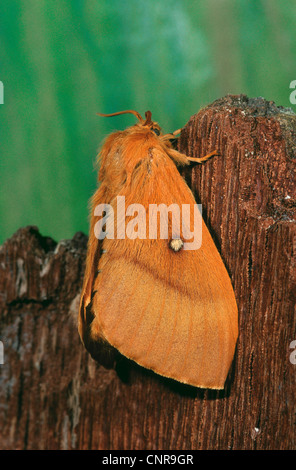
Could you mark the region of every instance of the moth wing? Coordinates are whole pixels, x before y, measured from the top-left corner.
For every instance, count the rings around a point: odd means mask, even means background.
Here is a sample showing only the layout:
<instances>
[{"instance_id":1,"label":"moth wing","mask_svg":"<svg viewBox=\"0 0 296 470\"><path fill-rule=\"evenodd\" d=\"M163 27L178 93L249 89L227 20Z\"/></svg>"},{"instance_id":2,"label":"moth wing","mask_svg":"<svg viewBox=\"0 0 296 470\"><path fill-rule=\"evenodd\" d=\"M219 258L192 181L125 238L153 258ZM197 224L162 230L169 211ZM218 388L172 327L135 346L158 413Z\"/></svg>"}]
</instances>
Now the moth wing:
<instances>
[{"instance_id":1,"label":"moth wing","mask_svg":"<svg viewBox=\"0 0 296 470\"><path fill-rule=\"evenodd\" d=\"M85 347L94 358L100 357L100 363L107 368L113 367L118 352L107 342L101 340L99 341L91 335L91 325L94 318L94 314L92 310L92 302L95 291L94 290L94 283L98 273L98 267L102 251L102 241L97 239L95 235L95 220L92 216L91 221L90 233L88 243L86 265L83 284L81 293L78 320L78 329L80 337ZM92 210L99 204L103 204L106 199L108 199L106 188L102 185L96 193L92 201Z\"/></svg>"},{"instance_id":2,"label":"moth wing","mask_svg":"<svg viewBox=\"0 0 296 470\"><path fill-rule=\"evenodd\" d=\"M103 252L98 264L99 273L94 280L91 309L94 317L90 325L91 336L94 341L103 339L124 355L144 367L152 370L159 374L197 387L219 389L223 388L233 357L238 333L237 322L237 307L231 283L228 274L214 243L202 220L202 243L199 249L174 251L170 248L168 239L155 239L143 238L105 239L103 243ZM143 161L135 170L120 196L124 196L125 208L136 203L145 208L146 222L150 204L180 205L185 204L190 205L190 215L193 216L193 208L196 203L191 192L172 161L157 151L153 151L153 155ZM122 207L113 203L115 227ZM146 224L146 236L149 231Z\"/></svg>"}]
</instances>

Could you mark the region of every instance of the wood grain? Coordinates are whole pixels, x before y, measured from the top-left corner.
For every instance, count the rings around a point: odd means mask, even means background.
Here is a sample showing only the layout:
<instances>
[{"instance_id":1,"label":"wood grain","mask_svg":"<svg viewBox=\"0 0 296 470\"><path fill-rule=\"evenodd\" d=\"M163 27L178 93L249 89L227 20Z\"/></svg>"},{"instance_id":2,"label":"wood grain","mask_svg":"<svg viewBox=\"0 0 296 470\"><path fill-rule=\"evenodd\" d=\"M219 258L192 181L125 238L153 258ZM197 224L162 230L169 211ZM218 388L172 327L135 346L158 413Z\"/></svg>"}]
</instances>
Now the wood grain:
<instances>
[{"instance_id":1,"label":"wood grain","mask_svg":"<svg viewBox=\"0 0 296 470\"><path fill-rule=\"evenodd\" d=\"M77 331L76 318L85 260L87 237L78 232L72 240L63 240L59 244L41 235L36 227L24 227L3 244L0 251L0 338L4 346L4 364L0 366L0 449L187 449L295 449L295 416L296 366L289 361L291 341L296 339L295 293L295 185L296 115L261 98L253 99L241 95L226 97L216 101L193 116L183 130L178 144L181 151L191 156L202 156L217 148L221 155L201 165L193 165L183 173L203 208L203 216L230 273L239 307L240 331L235 359L224 391L217 392L193 388L158 376L119 356L115 368L106 369L91 359L81 344Z\"/></svg>"}]
</instances>

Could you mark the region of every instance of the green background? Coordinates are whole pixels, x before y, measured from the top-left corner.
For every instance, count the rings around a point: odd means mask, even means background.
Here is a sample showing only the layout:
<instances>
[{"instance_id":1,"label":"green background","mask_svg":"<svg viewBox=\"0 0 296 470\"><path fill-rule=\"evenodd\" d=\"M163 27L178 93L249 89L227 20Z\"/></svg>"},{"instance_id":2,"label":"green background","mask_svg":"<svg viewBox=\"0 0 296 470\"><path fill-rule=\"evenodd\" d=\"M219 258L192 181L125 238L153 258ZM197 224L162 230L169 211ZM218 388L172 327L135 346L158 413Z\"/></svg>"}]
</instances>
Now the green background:
<instances>
[{"instance_id":1,"label":"green background","mask_svg":"<svg viewBox=\"0 0 296 470\"><path fill-rule=\"evenodd\" d=\"M228 93L236 94L244 93L251 97L260 96L284 106L296 107L289 102L289 83L296 78L295 64L296 44L296 0L215 0L193 1L130 0L125 2L117 0L10 0L1 3L0 24L0 79L4 85L4 104L0 104L0 242L12 235L21 225L37 225L43 235L49 235L56 239L71 238L78 229L88 233L88 202L96 187L95 158L101 141L112 130L121 129L136 122L131 115L107 119L96 116L96 112L108 113L132 108L143 114L148 108L167 133L182 127L199 108Z\"/></svg>"}]
</instances>

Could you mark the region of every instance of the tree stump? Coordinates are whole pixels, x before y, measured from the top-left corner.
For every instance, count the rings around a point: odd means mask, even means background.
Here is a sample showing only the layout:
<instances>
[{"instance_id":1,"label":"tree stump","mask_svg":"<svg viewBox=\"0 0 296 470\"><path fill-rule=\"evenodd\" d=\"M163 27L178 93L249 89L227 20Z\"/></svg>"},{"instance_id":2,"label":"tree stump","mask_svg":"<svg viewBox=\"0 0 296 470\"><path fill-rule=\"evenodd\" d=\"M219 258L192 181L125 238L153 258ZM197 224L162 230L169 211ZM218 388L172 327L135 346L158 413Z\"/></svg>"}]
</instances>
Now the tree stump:
<instances>
[{"instance_id":1,"label":"tree stump","mask_svg":"<svg viewBox=\"0 0 296 470\"><path fill-rule=\"evenodd\" d=\"M0 449L90 449L119 450L268 449L295 449L296 423L295 391L296 387L296 365L290 360L292 340L296 340L295 290L295 188L296 116L291 110L278 107L262 98L250 99L243 95L230 95L211 104L192 117L182 131L178 144L179 150L190 156L202 156L216 149L221 155L201 165L194 164L182 172L203 208L203 216L231 276L239 309L239 337L233 365L223 391L197 389L159 376L122 357L117 362L115 367L107 370L92 359L81 344L77 329L77 312L84 271L87 237L78 232L72 240L64 240L58 243L41 235L36 227L21 228L0 249L0 337L4 352L4 364L0 364Z\"/></svg>"}]
</instances>

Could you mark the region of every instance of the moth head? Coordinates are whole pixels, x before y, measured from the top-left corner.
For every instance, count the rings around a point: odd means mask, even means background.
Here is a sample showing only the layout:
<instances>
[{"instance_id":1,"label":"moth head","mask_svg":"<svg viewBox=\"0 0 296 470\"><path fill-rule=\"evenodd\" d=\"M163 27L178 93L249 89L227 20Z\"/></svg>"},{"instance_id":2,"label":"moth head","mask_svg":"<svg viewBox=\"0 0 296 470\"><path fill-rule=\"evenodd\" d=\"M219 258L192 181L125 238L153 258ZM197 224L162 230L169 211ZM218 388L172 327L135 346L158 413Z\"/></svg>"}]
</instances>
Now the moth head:
<instances>
[{"instance_id":1,"label":"moth head","mask_svg":"<svg viewBox=\"0 0 296 470\"><path fill-rule=\"evenodd\" d=\"M134 152L133 146L140 141L145 142L148 146L147 151L158 143L150 140L153 135L158 140L159 148L165 151L169 157L176 161L176 152L174 151L172 142L180 131L179 130L169 134L163 134L158 123L152 120L152 114L149 110L145 112L145 119L136 110L126 110L109 114L97 113L98 116L109 117L125 114L132 114L137 117L138 122L123 131L115 132L108 136L100 153L97 161L100 166L99 177L99 181L110 179L108 185L114 185L115 178L117 182L115 185L118 189L127 179L127 175L130 175L137 166L142 160L141 150L144 146L139 146L140 151ZM184 164L184 156L177 162Z\"/></svg>"},{"instance_id":2,"label":"moth head","mask_svg":"<svg viewBox=\"0 0 296 470\"><path fill-rule=\"evenodd\" d=\"M157 122L151 120L152 114L150 110L149 112L149 110L145 112L145 120L137 111L131 110L124 110L126 111L122 111L114 113L109 114L97 113L97 115L105 117L111 117L123 114L132 114L136 116L139 122L135 125L138 127L147 128L145 129L150 130L154 132L157 136L161 136L161 129Z\"/></svg>"}]
</instances>

